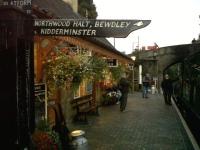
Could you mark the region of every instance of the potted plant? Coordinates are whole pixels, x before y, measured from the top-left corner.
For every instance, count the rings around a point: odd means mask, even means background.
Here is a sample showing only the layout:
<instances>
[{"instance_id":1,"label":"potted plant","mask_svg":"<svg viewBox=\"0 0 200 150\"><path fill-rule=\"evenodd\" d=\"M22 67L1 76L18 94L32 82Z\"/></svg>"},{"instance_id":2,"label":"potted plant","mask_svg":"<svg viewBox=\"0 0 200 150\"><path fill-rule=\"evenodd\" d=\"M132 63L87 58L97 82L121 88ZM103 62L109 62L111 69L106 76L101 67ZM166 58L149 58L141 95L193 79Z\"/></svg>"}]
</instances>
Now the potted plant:
<instances>
[{"instance_id":1,"label":"potted plant","mask_svg":"<svg viewBox=\"0 0 200 150\"><path fill-rule=\"evenodd\" d=\"M61 149L61 145L58 133L52 130L49 125L47 121L45 120L41 120L37 125L35 132L32 134L32 138L33 144L34 149L41 150L59 150Z\"/></svg>"}]
</instances>

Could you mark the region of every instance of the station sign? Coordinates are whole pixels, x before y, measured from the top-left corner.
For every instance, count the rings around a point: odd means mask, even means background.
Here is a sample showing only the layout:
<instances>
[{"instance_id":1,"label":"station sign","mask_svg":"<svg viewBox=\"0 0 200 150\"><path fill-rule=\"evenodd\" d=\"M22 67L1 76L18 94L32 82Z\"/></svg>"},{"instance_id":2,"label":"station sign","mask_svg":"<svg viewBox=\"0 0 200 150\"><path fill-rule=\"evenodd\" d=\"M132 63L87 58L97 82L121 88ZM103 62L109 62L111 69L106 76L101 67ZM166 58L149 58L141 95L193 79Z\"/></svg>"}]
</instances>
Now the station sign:
<instances>
[{"instance_id":1,"label":"station sign","mask_svg":"<svg viewBox=\"0 0 200 150\"><path fill-rule=\"evenodd\" d=\"M34 85L35 101L35 121L37 122L45 118L47 119L47 88L45 83L39 83Z\"/></svg>"},{"instance_id":2,"label":"station sign","mask_svg":"<svg viewBox=\"0 0 200 150\"><path fill-rule=\"evenodd\" d=\"M109 37L124 38L128 36L131 32L145 27L150 24L151 20L103 20L83 19L37 19L35 20L34 21L34 28L35 34L41 35L44 36L77 36L98 37Z\"/></svg>"},{"instance_id":3,"label":"station sign","mask_svg":"<svg viewBox=\"0 0 200 150\"><path fill-rule=\"evenodd\" d=\"M31 14L31 8L32 10L31 3L32 5L32 0L3 0L3 6L14 6L19 8L23 10L28 14Z\"/></svg>"},{"instance_id":4,"label":"station sign","mask_svg":"<svg viewBox=\"0 0 200 150\"><path fill-rule=\"evenodd\" d=\"M41 83L39 84L35 84L35 85L34 89L36 98L37 96L41 96L41 99L43 99L43 101L44 101L46 89L46 84L45 83ZM42 98L42 97L43 97L44 98Z\"/></svg>"}]
</instances>

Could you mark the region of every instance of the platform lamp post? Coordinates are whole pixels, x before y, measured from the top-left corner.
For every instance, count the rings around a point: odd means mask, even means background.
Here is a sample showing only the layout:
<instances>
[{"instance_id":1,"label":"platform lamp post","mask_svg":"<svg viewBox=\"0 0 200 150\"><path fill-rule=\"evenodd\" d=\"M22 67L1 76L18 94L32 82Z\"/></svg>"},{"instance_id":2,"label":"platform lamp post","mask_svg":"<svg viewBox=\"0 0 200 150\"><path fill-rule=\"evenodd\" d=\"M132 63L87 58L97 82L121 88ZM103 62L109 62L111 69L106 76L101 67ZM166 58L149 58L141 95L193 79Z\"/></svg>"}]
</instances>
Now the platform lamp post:
<instances>
[{"instance_id":1,"label":"platform lamp post","mask_svg":"<svg viewBox=\"0 0 200 150\"><path fill-rule=\"evenodd\" d=\"M136 56L131 56L131 58L134 62L132 68L132 91L134 94L134 77L135 79L134 74L134 65L136 58Z\"/></svg>"}]
</instances>

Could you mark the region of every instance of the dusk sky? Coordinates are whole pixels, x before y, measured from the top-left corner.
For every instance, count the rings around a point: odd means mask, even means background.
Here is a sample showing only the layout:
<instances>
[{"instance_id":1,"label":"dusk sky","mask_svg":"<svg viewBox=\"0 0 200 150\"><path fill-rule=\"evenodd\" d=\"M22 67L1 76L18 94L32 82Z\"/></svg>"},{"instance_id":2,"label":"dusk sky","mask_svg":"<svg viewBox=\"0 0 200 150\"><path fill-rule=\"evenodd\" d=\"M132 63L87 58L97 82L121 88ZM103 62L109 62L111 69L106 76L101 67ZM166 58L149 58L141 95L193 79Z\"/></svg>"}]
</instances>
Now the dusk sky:
<instances>
[{"instance_id":1,"label":"dusk sky","mask_svg":"<svg viewBox=\"0 0 200 150\"><path fill-rule=\"evenodd\" d=\"M191 42L193 38L197 39L199 35L200 31L200 21L199 17L200 13L200 0L122 0L93 0L96 6L98 14L98 19L132 19L151 20L151 24L144 28L135 31L131 33L128 37L124 38L115 38L115 46L117 50L127 53L131 53L133 49L137 46L139 40L139 47L146 46L153 46L155 42L159 47L163 47L173 45L187 44ZM114 38L107 39L114 45Z\"/></svg>"}]
</instances>

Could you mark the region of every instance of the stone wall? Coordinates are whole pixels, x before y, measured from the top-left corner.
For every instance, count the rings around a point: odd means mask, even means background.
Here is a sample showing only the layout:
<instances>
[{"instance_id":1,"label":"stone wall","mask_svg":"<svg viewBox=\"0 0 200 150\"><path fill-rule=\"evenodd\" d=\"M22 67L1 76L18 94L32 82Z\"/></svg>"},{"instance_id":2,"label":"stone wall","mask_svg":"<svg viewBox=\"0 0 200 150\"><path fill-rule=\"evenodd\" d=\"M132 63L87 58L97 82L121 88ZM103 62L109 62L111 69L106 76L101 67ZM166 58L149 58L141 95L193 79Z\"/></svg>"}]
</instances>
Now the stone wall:
<instances>
[{"instance_id":1,"label":"stone wall","mask_svg":"<svg viewBox=\"0 0 200 150\"><path fill-rule=\"evenodd\" d=\"M181 61L187 56L188 56L197 52L200 51L200 43L197 43L193 44L177 45L173 46L165 47L154 50L144 51L139 51L132 54L136 56L136 61L137 65L141 64L143 67L143 75L147 73L151 74L150 75L158 77L158 89L160 88L160 84L163 79L163 72L164 70L172 65Z\"/></svg>"}]
</instances>

